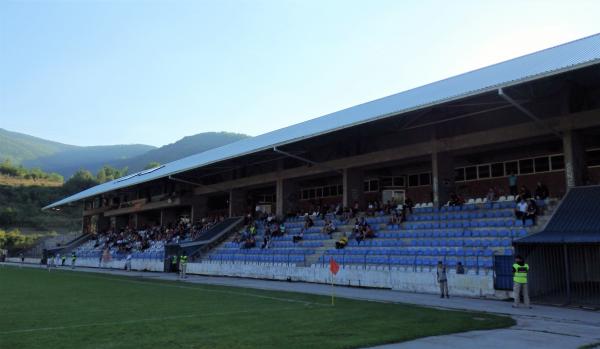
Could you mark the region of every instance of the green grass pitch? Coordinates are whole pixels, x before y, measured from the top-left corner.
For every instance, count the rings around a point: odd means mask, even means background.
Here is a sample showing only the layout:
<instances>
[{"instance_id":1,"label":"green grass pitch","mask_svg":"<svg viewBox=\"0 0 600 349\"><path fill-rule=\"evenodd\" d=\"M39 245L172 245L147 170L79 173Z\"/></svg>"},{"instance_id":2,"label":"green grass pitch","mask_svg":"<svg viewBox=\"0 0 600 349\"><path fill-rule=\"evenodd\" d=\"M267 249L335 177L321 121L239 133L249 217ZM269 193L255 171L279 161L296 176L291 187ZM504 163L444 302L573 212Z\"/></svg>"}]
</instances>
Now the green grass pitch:
<instances>
[{"instance_id":1,"label":"green grass pitch","mask_svg":"<svg viewBox=\"0 0 600 349\"><path fill-rule=\"evenodd\" d=\"M507 317L485 314L432 309L409 305L341 299L332 308L329 297L297 293L267 291L230 287L212 286L90 273L9 267L3 266L0 270L0 348L222 348L354 348L410 340L420 337L472 330L490 329L511 326L515 322Z\"/></svg>"}]
</instances>

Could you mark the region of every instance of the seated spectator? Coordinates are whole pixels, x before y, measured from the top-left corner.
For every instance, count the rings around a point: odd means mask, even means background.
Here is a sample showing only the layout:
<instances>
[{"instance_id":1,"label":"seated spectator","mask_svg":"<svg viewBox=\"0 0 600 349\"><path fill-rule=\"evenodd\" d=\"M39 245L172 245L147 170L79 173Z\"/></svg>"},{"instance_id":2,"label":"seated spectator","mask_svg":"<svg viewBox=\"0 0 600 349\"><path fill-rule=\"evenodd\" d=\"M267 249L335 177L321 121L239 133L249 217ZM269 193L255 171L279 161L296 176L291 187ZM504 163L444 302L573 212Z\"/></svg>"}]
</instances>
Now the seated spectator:
<instances>
[{"instance_id":1,"label":"seated spectator","mask_svg":"<svg viewBox=\"0 0 600 349\"><path fill-rule=\"evenodd\" d=\"M527 208L523 218L523 222L524 224L526 219L531 219L535 225L536 221L537 211L538 210L536 202L534 199L529 199L528 203L527 204Z\"/></svg>"},{"instance_id":2,"label":"seated spectator","mask_svg":"<svg viewBox=\"0 0 600 349\"><path fill-rule=\"evenodd\" d=\"M463 204L464 203L464 199L455 193L451 193L450 196L450 200L448 201L448 205L451 206L459 206Z\"/></svg>"},{"instance_id":3,"label":"seated spectator","mask_svg":"<svg viewBox=\"0 0 600 349\"><path fill-rule=\"evenodd\" d=\"M521 186L519 193L517 197L517 201L522 200L527 200L531 198L531 193L527 187L523 186Z\"/></svg>"},{"instance_id":4,"label":"seated spectator","mask_svg":"<svg viewBox=\"0 0 600 349\"><path fill-rule=\"evenodd\" d=\"M254 237L255 236L250 236L249 238L245 240L244 245L243 247L247 249L252 248L256 246L256 241Z\"/></svg>"},{"instance_id":5,"label":"seated spectator","mask_svg":"<svg viewBox=\"0 0 600 349\"><path fill-rule=\"evenodd\" d=\"M314 225L314 222L311 217L307 215L305 218L304 228L308 229Z\"/></svg>"},{"instance_id":6,"label":"seated spectator","mask_svg":"<svg viewBox=\"0 0 600 349\"><path fill-rule=\"evenodd\" d=\"M362 227L364 236L364 238L373 238L375 237L375 233L373 229L372 229L370 225L367 224Z\"/></svg>"},{"instance_id":7,"label":"seated spectator","mask_svg":"<svg viewBox=\"0 0 600 349\"><path fill-rule=\"evenodd\" d=\"M330 235L334 232L336 228L332 221L328 219L325 224L322 230L322 233Z\"/></svg>"},{"instance_id":8,"label":"seated spectator","mask_svg":"<svg viewBox=\"0 0 600 349\"><path fill-rule=\"evenodd\" d=\"M353 236L355 240L356 240L358 244L365 239L365 235L363 230L362 227L358 226L360 227L354 231L354 236Z\"/></svg>"},{"instance_id":9,"label":"seated spectator","mask_svg":"<svg viewBox=\"0 0 600 349\"><path fill-rule=\"evenodd\" d=\"M495 190L493 188L489 188L488 192L486 196L487 201L496 201L496 197L497 198Z\"/></svg>"},{"instance_id":10,"label":"seated spectator","mask_svg":"<svg viewBox=\"0 0 600 349\"><path fill-rule=\"evenodd\" d=\"M263 243L262 244L261 249L268 249L270 244L271 238L270 240L270 235L265 234L263 239Z\"/></svg>"},{"instance_id":11,"label":"seated spectator","mask_svg":"<svg viewBox=\"0 0 600 349\"><path fill-rule=\"evenodd\" d=\"M340 240L336 242L336 249L343 249L348 243L348 237L344 234L340 239Z\"/></svg>"},{"instance_id":12,"label":"seated spectator","mask_svg":"<svg viewBox=\"0 0 600 349\"><path fill-rule=\"evenodd\" d=\"M241 235L238 230L238 232L235 233L233 237L232 241L236 243L240 243L241 239L242 239Z\"/></svg>"},{"instance_id":13,"label":"seated spectator","mask_svg":"<svg viewBox=\"0 0 600 349\"><path fill-rule=\"evenodd\" d=\"M549 196L549 192L547 186L540 182L537 182L537 184L534 194L535 192L535 198L540 200L544 200L548 198Z\"/></svg>"},{"instance_id":14,"label":"seated spectator","mask_svg":"<svg viewBox=\"0 0 600 349\"><path fill-rule=\"evenodd\" d=\"M465 272L464 266L463 266L462 262L459 261L457 264L456 270L456 274L464 274Z\"/></svg>"},{"instance_id":15,"label":"seated spectator","mask_svg":"<svg viewBox=\"0 0 600 349\"><path fill-rule=\"evenodd\" d=\"M369 202L367 208L367 215L369 216L373 216L375 211L375 207L373 203Z\"/></svg>"},{"instance_id":16,"label":"seated spectator","mask_svg":"<svg viewBox=\"0 0 600 349\"><path fill-rule=\"evenodd\" d=\"M528 206L527 201L524 199L520 199L517 204L515 211L515 217L518 219L522 219L524 223L526 215Z\"/></svg>"},{"instance_id":17,"label":"seated spectator","mask_svg":"<svg viewBox=\"0 0 600 349\"><path fill-rule=\"evenodd\" d=\"M279 226L280 234L283 235L285 234L286 230L285 224L283 223L282 222Z\"/></svg>"},{"instance_id":18,"label":"seated spectator","mask_svg":"<svg viewBox=\"0 0 600 349\"><path fill-rule=\"evenodd\" d=\"M293 236L293 243L297 243L299 241L303 240L304 230L305 229L301 229L299 233L299 234Z\"/></svg>"}]
</instances>

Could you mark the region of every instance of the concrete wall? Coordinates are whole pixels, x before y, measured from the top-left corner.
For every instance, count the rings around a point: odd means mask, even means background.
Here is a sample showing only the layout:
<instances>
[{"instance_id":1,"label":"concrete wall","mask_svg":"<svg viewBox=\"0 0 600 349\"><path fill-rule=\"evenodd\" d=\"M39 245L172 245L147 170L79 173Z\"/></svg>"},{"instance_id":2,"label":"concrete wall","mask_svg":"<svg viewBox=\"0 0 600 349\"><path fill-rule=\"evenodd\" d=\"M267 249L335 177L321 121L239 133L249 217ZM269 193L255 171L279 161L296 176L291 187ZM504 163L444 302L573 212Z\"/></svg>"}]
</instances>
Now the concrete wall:
<instances>
[{"instance_id":1,"label":"concrete wall","mask_svg":"<svg viewBox=\"0 0 600 349\"><path fill-rule=\"evenodd\" d=\"M435 275L435 270L425 269L417 272L400 268L372 267L362 268L364 267L342 267L333 282L338 285L383 288L412 292L425 293L439 293L439 289ZM300 281L322 283L332 283L328 265L315 265L308 267L300 267L284 264L201 262L203 263L189 263L188 268L188 273L193 274L227 276L281 280L286 280L288 277L295 281ZM492 273L457 275L451 271L448 275L450 293L454 295L477 297L495 297Z\"/></svg>"}]
</instances>

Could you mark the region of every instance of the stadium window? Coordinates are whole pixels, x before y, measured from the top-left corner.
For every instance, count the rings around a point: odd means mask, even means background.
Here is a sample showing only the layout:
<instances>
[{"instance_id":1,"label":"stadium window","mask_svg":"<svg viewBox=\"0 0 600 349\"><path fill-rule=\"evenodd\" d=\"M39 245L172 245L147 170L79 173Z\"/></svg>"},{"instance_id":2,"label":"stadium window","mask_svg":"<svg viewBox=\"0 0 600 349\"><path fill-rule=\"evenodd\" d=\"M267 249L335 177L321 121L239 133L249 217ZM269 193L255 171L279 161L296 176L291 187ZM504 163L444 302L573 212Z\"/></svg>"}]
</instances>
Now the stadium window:
<instances>
[{"instance_id":1,"label":"stadium window","mask_svg":"<svg viewBox=\"0 0 600 349\"><path fill-rule=\"evenodd\" d=\"M495 163L491 164L491 173L492 177L503 177L504 175L504 164L502 163Z\"/></svg>"},{"instance_id":2,"label":"stadium window","mask_svg":"<svg viewBox=\"0 0 600 349\"><path fill-rule=\"evenodd\" d=\"M455 181L464 181L465 179L465 169L463 168L458 168L456 169L455 170Z\"/></svg>"},{"instance_id":3,"label":"stadium window","mask_svg":"<svg viewBox=\"0 0 600 349\"><path fill-rule=\"evenodd\" d=\"M315 197L315 189L309 189L309 199L314 199Z\"/></svg>"},{"instance_id":4,"label":"stadium window","mask_svg":"<svg viewBox=\"0 0 600 349\"><path fill-rule=\"evenodd\" d=\"M431 180L430 173L423 173L419 175L419 184L422 185L429 185L431 184Z\"/></svg>"},{"instance_id":5,"label":"stadium window","mask_svg":"<svg viewBox=\"0 0 600 349\"><path fill-rule=\"evenodd\" d=\"M516 161L510 161L505 163L505 173L506 175L510 175L512 173L516 174L519 173L518 168L518 162Z\"/></svg>"},{"instance_id":6,"label":"stadium window","mask_svg":"<svg viewBox=\"0 0 600 349\"><path fill-rule=\"evenodd\" d=\"M600 166L600 149L595 149L591 150L586 151L586 165L591 167L592 166Z\"/></svg>"},{"instance_id":7,"label":"stadium window","mask_svg":"<svg viewBox=\"0 0 600 349\"><path fill-rule=\"evenodd\" d=\"M307 190L303 190L302 193L302 199L305 200L309 199L309 191Z\"/></svg>"},{"instance_id":8,"label":"stadium window","mask_svg":"<svg viewBox=\"0 0 600 349\"><path fill-rule=\"evenodd\" d=\"M477 179L477 168L476 166L472 166L470 167L466 167L465 170L465 179L468 180L473 180Z\"/></svg>"},{"instance_id":9,"label":"stadium window","mask_svg":"<svg viewBox=\"0 0 600 349\"><path fill-rule=\"evenodd\" d=\"M370 183L370 191L373 192L379 191L379 180L377 179L375 180L371 180Z\"/></svg>"},{"instance_id":10,"label":"stadium window","mask_svg":"<svg viewBox=\"0 0 600 349\"><path fill-rule=\"evenodd\" d=\"M363 190L364 192L368 192L369 190L369 182L370 181L366 180L364 182Z\"/></svg>"},{"instance_id":11,"label":"stadium window","mask_svg":"<svg viewBox=\"0 0 600 349\"><path fill-rule=\"evenodd\" d=\"M338 192L338 186L336 185L330 187L330 195L332 196L336 196L341 195L341 192Z\"/></svg>"},{"instance_id":12,"label":"stadium window","mask_svg":"<svg viewBox=\"0 0 600 349\"><path fill-rule=\"evenodd\" d=\"M405 177L403 176L393 177L393 185L399 187L404 187L406 186L405 181Z\"/></svg>"},{"instance_id":13,"label":"stadium window","mask_svg":"<svg viewBox=\"0 0 600 349\"><path fill-rule=\"evenodd\" d=\"M478 178L489 178L490 176L490 165L479 165L478 168Z\"/></svg>"},{"instance_id":14,"label":"stadium window","mask_svg":"<svg viewBox=\"0 0 600 349\"><path fill-rule=\"evenodd\" d=\"M321 187L316 189L316 198L322 198L323 196L323 188Z\"/></svg>"},{"instance_id":15,"label":"stadium window","mask_svg":"<svg viewBox=\"0 0 600 349\"><path fill-rule=\"evenodd\" d=\"M338 189L337 191L338 195L341 195L339 196L343 195L344 191L343 190L343 185L338 185Z\"/></svg>"},{"instance_id":16,"label":"stadium window","mask_svg":"<svg viewBox=\"0 0 600 349\"><path fill-rule=\"evenodd\" d=\"M551 157L551 169L554 170L560 170L564 169L564 159L563 155L556 155Z\"/></svg>"},{"instance_id":17,"label":"stadium window","mask_svg":"<svg viewBox=\"0 0 600 349\"><path fill-rule=\"evenodd\" d=\"M519 164L520 174L529 174L534 172L534 164L533 159L521 159L523 160L519 160Z\"/></svg>"},{"instance_id":18,"label":"stadium window","mask_svg":"<svg viewBox=\"0 0 600 349\"><path fill-rule=\"evenodd\" d=\"M549 157L544 157L534 158L534 168L536 173L541 172L546 172L550 170L549 159Z\"/></svg>"},{"instance_id":19,"label":"stadium window","mask_svg":"<svg viewBox=\"0 0 600 349\"><path fill-rule=\"evenodd\" d=\"M330 187L328 186L326 187L324 187L323 190L323 196L325 197L329 197L330 195Z\"/></svg>"},{"instance_id":20,"label":"stadium window","mask_svg":"<svg viewBox=\"0 0 600 349\"><path fill-rule=\"evenodd\" d=\"M409 175L408 180L409 187L419 186L419 176L415 174L416 175Z\"/></svg>"},{"instance_id":21,"label":"stadium window","mask_svg":"<svg viewBox=\"0 0 600 349\"><path fill-rule=\"evenodd\" d=\"M385 177L381 179L380 178L380 183L383 188L390 187L394 186L393 181L393 177Z\"/></svg>"}]
</instances>

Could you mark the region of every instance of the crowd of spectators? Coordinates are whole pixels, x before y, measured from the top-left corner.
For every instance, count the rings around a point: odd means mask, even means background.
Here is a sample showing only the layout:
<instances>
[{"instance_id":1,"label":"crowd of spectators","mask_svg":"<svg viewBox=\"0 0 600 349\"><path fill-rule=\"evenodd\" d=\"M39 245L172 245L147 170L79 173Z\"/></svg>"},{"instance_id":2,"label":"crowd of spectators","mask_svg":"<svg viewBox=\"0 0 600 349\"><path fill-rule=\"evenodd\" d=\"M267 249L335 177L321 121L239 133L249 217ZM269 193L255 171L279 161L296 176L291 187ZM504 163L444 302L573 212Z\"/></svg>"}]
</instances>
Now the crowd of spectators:
<instances>
[{"instance_id":1,"label":"crowd of spectators","mask_svg":"<svg viewBox=\"0 0 600 349\"><path fill-rule=\"evenodd\" d=\"M178 243L184 240L192 241L198 239L202 233L210 229L210 228L224 219L224 217L220 216L218 217L207 217L194 224L185 218L180 219L177 223L164 226L157 225L151 226L147 226L137 229L129 227L118 229L109 229L97 235L94 248L118 252L144 251L154 245L159 244Z\"/></svg>"}]
</instances>

